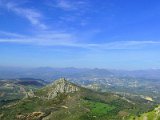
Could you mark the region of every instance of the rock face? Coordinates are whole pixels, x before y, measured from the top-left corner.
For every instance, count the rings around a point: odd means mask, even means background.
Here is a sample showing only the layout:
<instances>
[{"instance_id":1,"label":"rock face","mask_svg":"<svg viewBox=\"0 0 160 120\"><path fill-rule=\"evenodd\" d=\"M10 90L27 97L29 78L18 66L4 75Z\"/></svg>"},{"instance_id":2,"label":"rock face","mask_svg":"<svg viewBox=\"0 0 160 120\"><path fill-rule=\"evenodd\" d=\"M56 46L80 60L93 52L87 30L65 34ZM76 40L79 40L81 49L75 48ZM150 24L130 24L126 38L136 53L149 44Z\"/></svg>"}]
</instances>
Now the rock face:
<instances>
[{"instance_id":1,"label":"rock face","mask_svg":"<svg viewBox=\"0 0 160 120\"><path fill-rule=\"evenodd\" d=\"M24 98L24 99L27 98L31 98L35 96L33 91L32 90L31 88L29 92L26 92L26 94Z\"/></svg>"},{"instance_id":2,"label":"rock face","mask_svg":"<svg viewBox=\"0 0 160 120\"><path fill-rule=\"evenodd\" d=\"M29 113L25 115L18 115L16 116L17 120L41 120L43 116L44 118L45 114L46 113L40 112L32 112L34 113Z\"/></svg>"},{"instance_id":3,"label":"rock face","mask_svg":"<svg viewBox=\"0 0 160 120\"><path fill-rule=\"evenodd\" d=\"M49 90L47 95L49 100L50 99L51 99L55 97L60 93L72 93L78 91L79 91L79 87L65 80L65 78L62 78L58 80L53 83L49 86Z\"/></svg>"},{"instance_id":4,"label":"rock face","mask_svg":"<svg viewBox=\"0 0 160 120\"><path fill-rule=\"evenodd\" d=\"M64 79L66 78L62 78L58 80L57 80L54 82L46 86L39 90L34 92L31 89L28 93L27 91L25 98L24 96L24 100L26 98L31 98L36 97L44 99L52 99L56 97L57 96L62 93L66 94L69 93L73 93L80 90L80 87L72 83L71 83L66 80Z\"/></svg>"}]
</instances>

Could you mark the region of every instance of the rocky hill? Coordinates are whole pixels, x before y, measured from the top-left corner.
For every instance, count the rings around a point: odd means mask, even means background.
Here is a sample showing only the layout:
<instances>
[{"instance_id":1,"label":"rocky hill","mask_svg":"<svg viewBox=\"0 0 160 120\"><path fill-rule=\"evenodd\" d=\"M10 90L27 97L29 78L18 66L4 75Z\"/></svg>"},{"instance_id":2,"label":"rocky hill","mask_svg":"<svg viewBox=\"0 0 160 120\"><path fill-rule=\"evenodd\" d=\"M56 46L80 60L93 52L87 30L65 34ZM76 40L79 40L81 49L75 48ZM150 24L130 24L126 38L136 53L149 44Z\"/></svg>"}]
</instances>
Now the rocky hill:
<instances>
[{"instance_id":1,"label":"rocky hill","mask_svg":"<svg viewBox=\"0 0 160 120\"><path fill-rule=\"evenodd\" d=\"M0 80L0 106L5 103L7 103L18 100L18 99L22 99L25 96L31 95L31 91L33 91L42 87L46 85L48 83L40 79L28 78L19 78L17 79L10 79Z\"/></svg>"},{"instance_id":2,"label":"rocky hill","mask_svg":"<svg viewBox=\"0 0 160 120\"><path fill-rule=\"evenodd\" d=\"M4 105L0 108L0 119L3 120L127 120L133 116L139 115L146 112L154 108L154 103L141 98L136 100L135 99L125 98L115 94L111 93L102 93L98 92L78 86L72 83L67 81L63 78L60 79L55 81L55 82L48 85L34 92L30 90L30 94L24 99Z\"/></svg>"},{"instance_id":3,"label":"rocky hill","mask_svg":"<svg viewBox=\"0 0 160 120\"><path fill-rule=\"evenodd\" d=\"M80 87L74 84L69 82L66 80L64 79L66 78L60 78L60 79L55 81L47 86L37 91L36 92L35 94L37 95L35 96L42 97L49 99L52 99L59 95L60 94L74 93L75 92L80 90Z\"/></svg>"}]
</instances>

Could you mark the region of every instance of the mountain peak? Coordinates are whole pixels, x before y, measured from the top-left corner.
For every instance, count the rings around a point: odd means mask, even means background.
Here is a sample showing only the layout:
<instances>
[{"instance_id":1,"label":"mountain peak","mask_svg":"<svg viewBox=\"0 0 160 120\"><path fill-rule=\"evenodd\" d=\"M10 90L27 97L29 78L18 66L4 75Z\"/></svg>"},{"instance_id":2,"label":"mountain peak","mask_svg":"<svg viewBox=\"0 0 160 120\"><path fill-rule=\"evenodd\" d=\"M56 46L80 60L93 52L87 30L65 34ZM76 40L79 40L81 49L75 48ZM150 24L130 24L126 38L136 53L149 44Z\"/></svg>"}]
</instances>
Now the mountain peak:
<instances>
[{"instance_id":1,"label":"mountain peak","mask_svg":"<svg viewBox=\"0 0 160 120\"><path fill-rule=\"evenodd\" d=\"M48 93L48 97L49 99L52 98L56 97L58 94L63 93L72 93L78 91L79 91L79 87L70 82L69 82L64 78L59 78L61 79L57 80L53 83L52 82L51 89Z\"/></svg>"},{"instance_id":2,"label":"mountain peak","mask_svg":"<svg viewBox=\"0 0 160 120\"><path fill-rule=\"evenodd\" d=\"M52 99L59 95L60 94L74 93L75 92L81 90L79 89L81 88L76 85L68 81L64 78L61 78L57 80L53 82L53 83L42 89L43 92L46 92L44 93L48 96L45 96L49 99Z\"/></svg>"},{"instance_id":3,"label":"mountain peak","mask_svg":"<svg viewBox=\"0 0 160 120\"><path fill-rule=\"evenodd\" d=\"M57 80L52 83L52 85L57 84L65 83L69 83L70 82L65 79L65 78L61 78Z\"/></svg>"}]
</instances>

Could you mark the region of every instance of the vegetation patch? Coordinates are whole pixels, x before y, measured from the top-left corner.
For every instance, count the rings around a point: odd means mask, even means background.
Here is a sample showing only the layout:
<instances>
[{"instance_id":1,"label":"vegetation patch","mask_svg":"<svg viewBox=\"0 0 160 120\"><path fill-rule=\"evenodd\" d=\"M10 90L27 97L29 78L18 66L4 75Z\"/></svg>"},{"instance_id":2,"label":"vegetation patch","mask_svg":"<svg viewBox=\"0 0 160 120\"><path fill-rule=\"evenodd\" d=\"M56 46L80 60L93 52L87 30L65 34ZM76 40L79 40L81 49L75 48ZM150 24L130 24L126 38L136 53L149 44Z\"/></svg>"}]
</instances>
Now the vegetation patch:
<instances>
[{"instance_id":1,"label":"vegetation patch","mask_svg":"<svg viewBox=\"0 0 160 120\"><path fill-rule=\"evenodd\" d=\"M106 114L116 108L113 106L111 106L107 104L99 102L95 102L87 100L85 100L84 103L84 105L88 107L89 108L91 113L96 116L102 116Z\"/></svg>"}]
</instances>

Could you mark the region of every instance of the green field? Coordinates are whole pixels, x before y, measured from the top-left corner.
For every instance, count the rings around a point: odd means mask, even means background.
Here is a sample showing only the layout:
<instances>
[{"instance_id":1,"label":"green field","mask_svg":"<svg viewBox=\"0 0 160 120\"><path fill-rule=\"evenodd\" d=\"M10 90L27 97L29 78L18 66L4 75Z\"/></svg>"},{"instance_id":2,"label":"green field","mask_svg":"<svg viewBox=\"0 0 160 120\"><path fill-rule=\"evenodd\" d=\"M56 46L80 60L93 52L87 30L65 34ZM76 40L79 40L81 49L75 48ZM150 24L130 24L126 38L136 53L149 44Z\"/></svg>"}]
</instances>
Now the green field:
<instances>
[{"instance_id":1,"label":"green field","mask_svg":"<svg viewBox=\"0 0 160 120\"><path fill-rule=\"evenodd\" d=\"M87 100L85 100L84 103L85 106L89 108L92 114L96 116L102 116L106 114L116 108L113 106L111 106L107 104L99 102L95 102Z\"/></svg>"}]
</instances>

